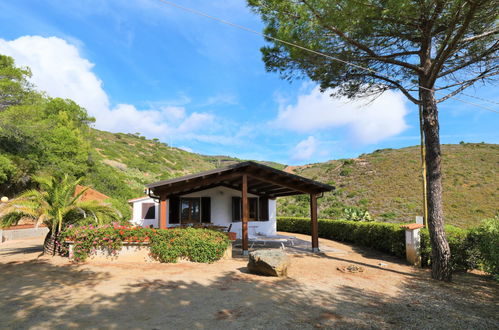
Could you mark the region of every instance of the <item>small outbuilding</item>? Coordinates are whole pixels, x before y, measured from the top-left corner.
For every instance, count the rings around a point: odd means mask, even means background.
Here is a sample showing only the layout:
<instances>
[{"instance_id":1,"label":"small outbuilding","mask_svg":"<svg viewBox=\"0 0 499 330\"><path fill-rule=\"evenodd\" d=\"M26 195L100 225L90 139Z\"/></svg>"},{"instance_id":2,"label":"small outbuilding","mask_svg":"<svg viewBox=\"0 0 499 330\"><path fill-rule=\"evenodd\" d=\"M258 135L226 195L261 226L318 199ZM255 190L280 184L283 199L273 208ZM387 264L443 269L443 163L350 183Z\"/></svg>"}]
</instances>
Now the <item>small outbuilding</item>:
<instances>
[{"instance_id":1,"label":"small outbuilding","mask_svg":"<svg viewBox=\"0 0 499 330\"><path fill-rule=\"evenodd\" d=\"M239 163L226 167L177 178L157 182L146 185L148 195L128 201L133 204L133 222L138 225L164 228L192 224L210 224L231 227L231 231L235 232L242 241L243 254L247 254L248 248L248 236L253 235L276 235L276 198L287 196L305 194L310 195L310 203L312 246L313 251L318 251L317 199L325 192L335 190L332 186L315 181L251 161Z\"/></svg>"}]
</instances>

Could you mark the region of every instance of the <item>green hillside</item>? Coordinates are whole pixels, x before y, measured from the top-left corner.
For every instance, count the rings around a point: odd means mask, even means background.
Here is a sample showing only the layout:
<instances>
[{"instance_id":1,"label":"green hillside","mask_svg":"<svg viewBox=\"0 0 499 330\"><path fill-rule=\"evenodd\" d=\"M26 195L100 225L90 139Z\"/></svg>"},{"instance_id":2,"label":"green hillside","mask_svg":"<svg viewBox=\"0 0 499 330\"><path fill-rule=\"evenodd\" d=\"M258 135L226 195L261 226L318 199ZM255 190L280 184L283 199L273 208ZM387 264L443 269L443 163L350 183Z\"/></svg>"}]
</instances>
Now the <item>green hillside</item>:
<instances>
[{"instance_id":1,"label":"green hillside","mask_svg":"<svg viewBox=\"0 0 499 330\"><path fill-rule=\"evenodd\" d=\"M149 140L137 134L110 133L90 128L95 119L89 116L86 110L71 100L52 98L35 90L28 80L29 70L16 67L13 59L0 54L0 196L13 197L28 189L37 188L34 176L67 174L75 178L83 178L83 183L91 186L112 198L111 202L121 211L124 217L130 217L130 209L126 200L142 195L144 184L228 165L242 160L225 156L208 156L192 153L169 146L157 139ZM352 214L344 209L367 211L378 221L413 221L415 215L421 214L421 186L419 170L420 158L417 146L396 150L379 150L356 159L338 160L298 167L286 167L287 171L334 185L337 190L322 197L319 203L321 217L342 218ZM464 144L457 145L443 145L444 209L447 223L466 227L499 213L498 195L499 191L499 144ZM278 215L309 216L308 196L297 196L278 200ZM284 165L272 162L262 162L279 169L284 169Z\"/></svg>"},{"instance_id":2,"label":"green hillside","mask_svg":"<svg viewBox=\"0 0 499 330\"><path fill-rule=\"evenodd\" d=\"M349 205L368 210L375 219L381 221L414 221L414 216L422 214L421 197L420 160L419 147L409 147L400 149L385 149L362 155L355 159L337 160L294 168L292 172L306 177L328 183L338 187L334 194L327 194L320 201L320 216L333 217L341 216L342 210ZM446 223L464 227L475 225L485 218L492 217L499 213L499 144L490 144L462 143L458 145L442 145L443 164L444 208ZM279 213L285 215L305 215L308 211L308 205L303 197L284 198L279 204Z\"/></svg>"},{"instance_id":3,"label":"green hillside","mask_svg":"<svg viewBox=\"0 0 499 330\"><path fill-rule=\"evenodd\" d=\"M193 153L177 148L169 146L157 139L149 140L137 134L112 133L92 129L90 135L92 165L86 177L86 183L93 186L100 191L116 198L127 199L142 195L145 184L157 181L186 175L219 167L227 166L242 161L236 158L224 156L209 156ZM272 162L261 162L267 165L282 169L284 165Z\"/></svg>"}]
</instances>

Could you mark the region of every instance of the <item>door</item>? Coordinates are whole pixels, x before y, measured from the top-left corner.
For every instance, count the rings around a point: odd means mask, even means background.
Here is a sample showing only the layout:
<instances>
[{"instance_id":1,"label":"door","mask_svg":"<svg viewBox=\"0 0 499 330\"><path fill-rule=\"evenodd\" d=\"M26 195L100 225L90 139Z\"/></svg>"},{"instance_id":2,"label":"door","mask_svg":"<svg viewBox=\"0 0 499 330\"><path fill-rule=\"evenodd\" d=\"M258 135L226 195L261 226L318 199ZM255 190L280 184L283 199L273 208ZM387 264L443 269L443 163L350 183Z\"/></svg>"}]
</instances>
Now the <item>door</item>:
<instances>
[{"instance_id":1,"label":"door","mask_svg":"<svg viewBox=\"0 0 499 330\"><path fill-rule=\"evenodd\" d=\"M200 221L200 199L198 198L182 198L181 201L181 224L195 223L199 223Z\"/></svg>"}]
</instances>

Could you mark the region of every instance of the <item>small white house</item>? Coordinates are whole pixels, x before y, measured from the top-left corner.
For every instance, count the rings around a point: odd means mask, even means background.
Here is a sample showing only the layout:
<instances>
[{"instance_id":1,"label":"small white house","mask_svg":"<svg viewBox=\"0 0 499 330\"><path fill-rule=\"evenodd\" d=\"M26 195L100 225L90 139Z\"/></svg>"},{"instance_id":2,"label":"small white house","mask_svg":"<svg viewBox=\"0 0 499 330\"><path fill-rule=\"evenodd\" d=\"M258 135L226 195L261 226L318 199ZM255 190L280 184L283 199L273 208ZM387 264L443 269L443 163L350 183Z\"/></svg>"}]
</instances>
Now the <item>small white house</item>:
<instances>
[{"instance_id":1,"label":"small white house","mask_svg":"<svg viewBox=\"0 0 499 330\"><path fill-rule=\"evenodd\" d=\"M312 249L318 251L317 199L325 192L333 190L334 187L257 163L249 161L235 164L227 167L198 173L182 177L157 182L146 185L148 196L129 200L133 205L133 222L138 225L150 227L164 228L192 224L213 224L227 227L241 239L243 254L247 254L249 237L262 235L267 236L276 235L276 197L306 194L310 196Z\"/></svg>"},{"instance_id":2,"label":"small white house","mask_svg":"<svg viewBox=\"0 0 499 330\"><path fill-rule=\"evenodd\" d=\"M236 232L237 238L241 238L242 229L241 224L241 192L227 187L220 186L218 187L166 199L166 206L169 211L166 218L168 227L173 227L183 224L190 224L201 223L218 225L227 227L231 226L230 231ZM248 227L250 236L255 234L276 235L276 200L248 193L249 211L249 218ZM139 226L159 228L159 200L146 196L128 200L133 206L133 213L132 222Z\"/></svg>"}]
</instances>

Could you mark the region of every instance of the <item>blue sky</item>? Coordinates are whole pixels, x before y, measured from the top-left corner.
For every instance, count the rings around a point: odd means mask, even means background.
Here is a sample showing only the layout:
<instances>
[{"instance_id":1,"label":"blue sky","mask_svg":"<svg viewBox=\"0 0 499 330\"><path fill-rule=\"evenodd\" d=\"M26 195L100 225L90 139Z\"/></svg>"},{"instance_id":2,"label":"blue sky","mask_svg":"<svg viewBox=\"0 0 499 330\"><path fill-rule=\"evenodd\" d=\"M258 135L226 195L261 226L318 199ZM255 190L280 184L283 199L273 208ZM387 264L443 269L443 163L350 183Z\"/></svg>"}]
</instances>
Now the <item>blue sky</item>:
<instances>
[{"instance_id":1,"label":"blue sky","mask_svg":"<svg viewBox=\"0 0 499 330\"><path fill-rule=\"evenodd\" d=\"M265 44L263 38L166 5L157 0L108 1L101 0L0 1L0 18L3 23L0 33L0 52L14 57L19 65L29 65L33 72L33 82L52 96L73 98L97 118L96 128L117 132L139 132L149 138L157 138L174 146L204 154L222 154L247 159L270 160L293 165L353 157L382 148L396 148L419 144L417 108L398 93L389 92L370 104L365 100L348 102L321 94L314 83L304 80L289 82L281 80L277 74L266 73L259 49ZM499 143L499 114L453 100L440 104L441 137L442 143L477 142ZM260 31L264 28L258 17L247 9L244 1L219 1L179 0L178 3ZM478 87L465 93L499 102L496 86ZM497 110L499 105L464 96L459 97Z\"/></svg>"}]
</instances>

